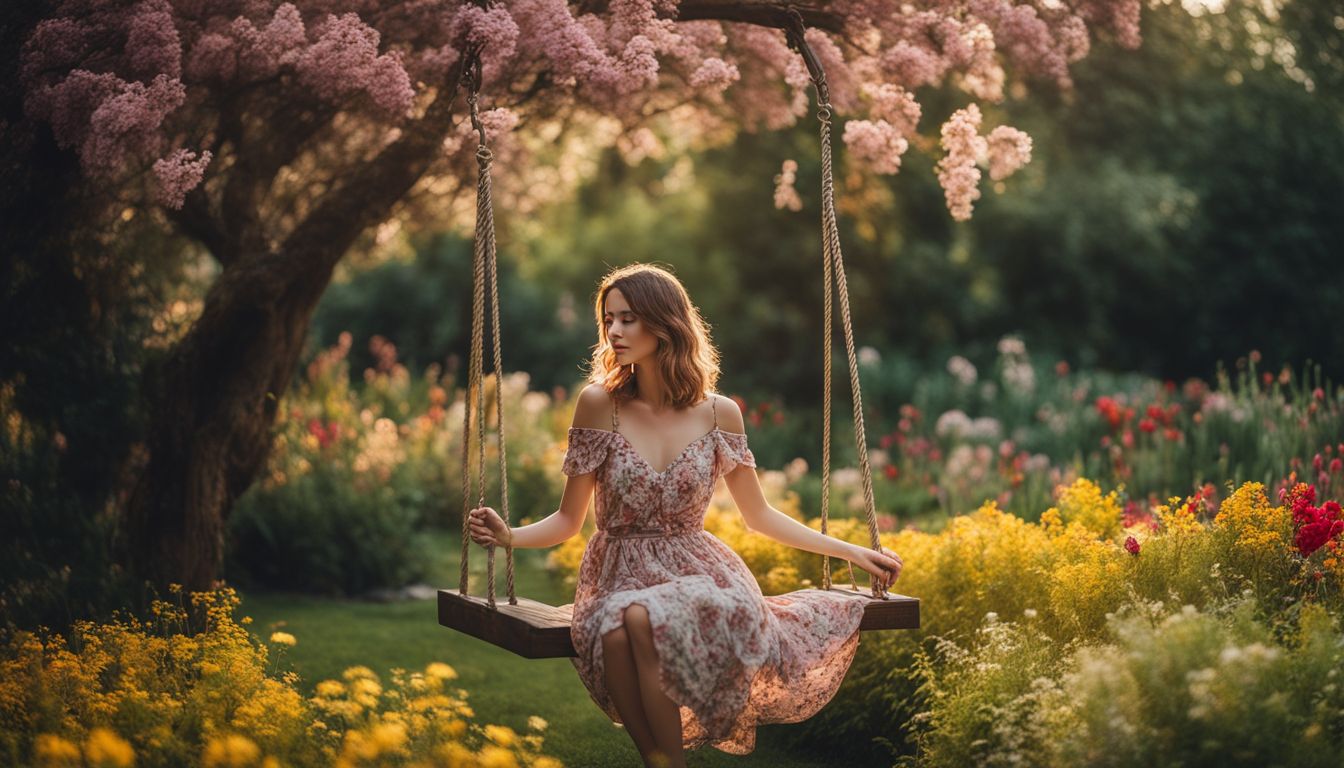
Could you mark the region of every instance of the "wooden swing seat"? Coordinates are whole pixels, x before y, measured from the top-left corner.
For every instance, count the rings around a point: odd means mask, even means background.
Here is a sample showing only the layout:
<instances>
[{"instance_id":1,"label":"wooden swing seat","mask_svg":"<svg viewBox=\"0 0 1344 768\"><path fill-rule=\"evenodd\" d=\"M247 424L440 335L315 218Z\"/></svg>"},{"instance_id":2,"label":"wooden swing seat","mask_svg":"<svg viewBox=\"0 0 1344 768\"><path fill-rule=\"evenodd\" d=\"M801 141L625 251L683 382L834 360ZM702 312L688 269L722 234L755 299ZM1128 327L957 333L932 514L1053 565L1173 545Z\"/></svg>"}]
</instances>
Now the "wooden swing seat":
<instances>
[{"instance_id":1,"label":"wooden swing seat","mask_svg":"<svg viewBox=\"0 0 1344 768\"><path fill-rule=\"evenodd\" d=\"M438 593L438 620L441 625L473 636L527 658L561 658L577 656L571 638L572 603L557 607L519 596L517 605L510 605L506 599L497 599L495 609L490 607L486 598L461 594L458 590L440 589ZM844 588L831 588L830 592L866 602L860 630L917 629L920 625L920 601L916 598L889 593L885 599L873 598L870 593ZM790 595L827 591L813 588L786 593Z\"/></svg>"}]
</instances>

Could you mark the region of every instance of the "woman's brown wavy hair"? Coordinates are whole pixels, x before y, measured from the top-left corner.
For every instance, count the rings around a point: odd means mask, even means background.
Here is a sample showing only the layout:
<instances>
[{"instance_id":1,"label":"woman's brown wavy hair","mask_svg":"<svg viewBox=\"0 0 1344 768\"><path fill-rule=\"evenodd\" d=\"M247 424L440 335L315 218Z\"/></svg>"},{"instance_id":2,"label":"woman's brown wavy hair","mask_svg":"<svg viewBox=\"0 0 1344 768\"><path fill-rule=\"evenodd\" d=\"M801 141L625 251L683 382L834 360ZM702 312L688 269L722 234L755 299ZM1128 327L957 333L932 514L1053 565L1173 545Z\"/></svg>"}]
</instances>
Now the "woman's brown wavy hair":
<instances>
[{"instance_id":1,"label":"woman's brown wavy hair","mask_svg":"<svg viewBox=\"0 0 1344 768\"><path fill-rule=\"evenodd\" d=\"M591 357L587 381L601 385L615 401L627 402L636 396L635 376L628 366L619 365L606 334L603 318L606 296L614 288L619 288L631 309L645 326L659 341L654 357L665 384L672 406L679 409L700 403L715 390L719 373L719 354L711 342L709 329L680 281L668 271L658 266L636 263L612 270L601 281L594 301L598 340Z\"/></svg>"}]
</instances>

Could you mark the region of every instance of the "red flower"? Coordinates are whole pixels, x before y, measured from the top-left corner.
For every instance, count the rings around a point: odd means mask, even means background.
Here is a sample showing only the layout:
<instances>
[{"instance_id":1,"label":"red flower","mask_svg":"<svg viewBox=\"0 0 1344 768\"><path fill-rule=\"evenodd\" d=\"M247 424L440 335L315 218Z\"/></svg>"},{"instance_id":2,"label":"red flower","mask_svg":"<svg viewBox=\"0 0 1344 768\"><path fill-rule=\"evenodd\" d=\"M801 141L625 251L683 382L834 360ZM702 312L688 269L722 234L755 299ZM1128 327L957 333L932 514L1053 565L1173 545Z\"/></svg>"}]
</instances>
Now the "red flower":
<instances>
[{"instance_id":1,"label":"red flower","mask_svg":"<svg viewBox=\"0 0 1344 768\"><path fill-rule=\"evenodd\" d=\"M1124 545L1125 549L1132 555L1137 556L1140 552L1140 545L1136 538L1131 535L1126 538Z\"/></svg>"},{"instance_id":2,"label":"red flower","mask_svg":"<svg viewBox=\"0 0 1344 768\"><path fill-rule=\"evenodd\" d=\"M1344 531L1344 520L1328 520L1323 518L1303 526L1298 531L1293 542L1303 557L1308 557L1328 541Z\"/></svg>"},{"instance_id":3,"label":"red flower","mask_svg":"<svg viewBox=\"0 0 1344 768\"><path fill-rule=\"evenodd\" d=\"M884 469L885 476L889 479L894 480L898 477L898 470L896 466L892 464L887 464Z\"/></svg>"},{"instance_id":4,"label":"red flower","mask_svg":"<svg viewBox=\"0 0 1344 768\"><path fill-rule=\"evenodd\" d=\"M1114 398L1104 395L1097 398L1095 405L1098 411L1108 423L1111 429L1116 429L1125 421L1126 417L1125 411Z\"/></svg>"},{"instance_id":5,"label":"red flower","mask_svg":"<svg viewBox=\"0 0 1344 768\"><path fill-rule=\"evenodd\" d=\"M1332 474L1344 471L1344 461L1337 457L1330 462L1329 469Z\"/></svg>"},{"instance_id":6,"label":"red flower","mask_svg":"<svg viewBox=\"0 0 1344 768\"><path fill-rule=\"evenodd\" d=\"M1181 430L1169 427L1164 430L1164 438L1170 442L1176 442L1180 440L1182 436Z\"/></svg>"},{"instance_id":7,"label":"red flower","mask_svg":"<svg viewBox=\"0 0 1344 768\"><path fill-rule=\"evenodd\" d=\"M1320 507L1315 506L1315 488L1307 483L1297 483L1289 489L1284 489L1280 494L1281 500L1292 509L1294 523L1297 529L1294 539L1294 545L1303 557L1307 557L1330 541L1344 532L1344 519L1341 519L1341 508L1337 501L1327 501Z\"/></svg>"},{"instance_id":8,"label":"red flower","mask_svg":"<svg viewBox=\"0 0 1344 768\"><path fill-rule=\"evenodd\" d=\"M1140 420L1139 427L1144 433L1153 433L1156 429L1156 423L1150 418L1145 418Z\"/></svg>"}]
</instances>

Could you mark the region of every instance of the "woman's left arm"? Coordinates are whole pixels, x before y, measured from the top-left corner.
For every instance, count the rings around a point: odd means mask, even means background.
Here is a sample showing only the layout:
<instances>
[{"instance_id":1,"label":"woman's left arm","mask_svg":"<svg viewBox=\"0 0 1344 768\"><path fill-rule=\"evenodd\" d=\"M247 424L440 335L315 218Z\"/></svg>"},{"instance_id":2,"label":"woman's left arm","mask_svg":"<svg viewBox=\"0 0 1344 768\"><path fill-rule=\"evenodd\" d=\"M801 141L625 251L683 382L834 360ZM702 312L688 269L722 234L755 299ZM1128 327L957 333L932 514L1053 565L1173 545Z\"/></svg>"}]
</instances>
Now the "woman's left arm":
<instances>
[{"instance_id":1,"label":"woman's left arm","mask_svg":"<svg viewBox=\"0 0 1344 768\"><path fill-rule=\"evenodd\" d=\"M755 470L745 465L740 465L724 475L724 479L748 529L767 536L786 545L822 555L848 560L856 559L858 546L819 532L776 509L766 501Z\"/></svg>"},{"instance_id":2,"label":"woman's left arm","mask_svg":"<svg viewBox=\"0 0 1344 768\"><path fill-rule=\"evenodd\" d=\"M857 546L814 530L776 509L766 501L755 468L740 464L723 476L748 529L765 535L786 545L815 553L848 560L855 560ZM742 412L735 402L725 397L718 404L719 424L725 430L740 433L746 432Z\"/></svg>"},{"instance_id":3,"label":"woman's left arm","mask_svg":"<svg viewBox=\"0 0 1344 768\"><path fill-rule=\"evenodd\" d=\"M748 529L765 535L786 545L807 551L846 560L871 574L875 585L885 589L898 577L903 567L903 562L897 554L884 546L879 546L881 551L859 546L819 532L777 510L766 501L754 468L740 464L723 476ZM728 430L745 433L741 411L735 406L723 409L723 423Z\"/></svg>"}]
</instances>

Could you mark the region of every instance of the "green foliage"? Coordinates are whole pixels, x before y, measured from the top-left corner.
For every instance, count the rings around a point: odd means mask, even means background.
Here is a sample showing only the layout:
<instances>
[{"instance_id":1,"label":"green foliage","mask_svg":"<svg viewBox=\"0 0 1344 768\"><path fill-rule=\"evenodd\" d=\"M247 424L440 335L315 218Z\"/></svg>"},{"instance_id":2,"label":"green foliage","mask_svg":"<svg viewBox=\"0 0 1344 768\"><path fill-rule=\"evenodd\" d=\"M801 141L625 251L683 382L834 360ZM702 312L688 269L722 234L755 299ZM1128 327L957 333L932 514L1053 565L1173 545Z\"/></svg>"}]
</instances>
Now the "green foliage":
<instances>
[{"instance_id":1,"label":"green foliage","mask_svg":"<svg viewBox=\"0 0 1344 768\"><path fill-rule=\"evenodd\" d=\"M1188 604L1173 612L1159 603L1136 605L1119 611L1108 623L1108 643L1069 649L1061 662L1057 645L1025 623L987 622L971 645L940 642L935 653L921 653L917 667L929 709L921 717L920 766L986 765L1096 766L1205 765L1333 766L1344 748L1344 696L1337 681L1343 660L1338 623L1321 605L1309 605L1283 639L1255 616L1260 610L1252 598L1237 598L1200 611Z\"/></svg>"},{"instance_id":2,"label":"green foliage","mask_svg":"<svg viewBox=\"0 0 1344 768\"><path fill-rule=\"evenodd\" d=\"M398 358L417 371L435 363L448 370L450 383L461 386L466 383L473 300L472 267L472 241L446 233L416 238L412 261L389 261L366 269L350 268L348 280L332 282L314 314L310 342L319 347L334 345L342 332L348 332L358 339L386 338L394 344ZM594 327L585 300L554 290L550 283L521 274L509 249L498 252L502 362L505 372L527 370L536 388L570 385L579 374L582 348L594 341ZM376 353L365 346L350 350L351 371L355 374L377 366ZM493 335L486 333L484 352L487 370L493 366ZM487 294L484 307L488 324L493 309Z\"/></svg>"},{"instance_id":3,"label":"green foliage","mask_svg":"<svg viewBox=\"0 0 1344 768\"><path fill-rule=\"evenodd\" d=\"M254 487L238 501L229 522L230 558L226 572L229 579L240 584L330 594L357 594L373 588L400 586L423 578L431 555L420 532L423 528L422 507L416 500L417 489L402 482L402 473L394 473L387 484L358 489L347 472L326 464L316 464L310 473L273 488Z\"/></svg>"}]
</instances>

